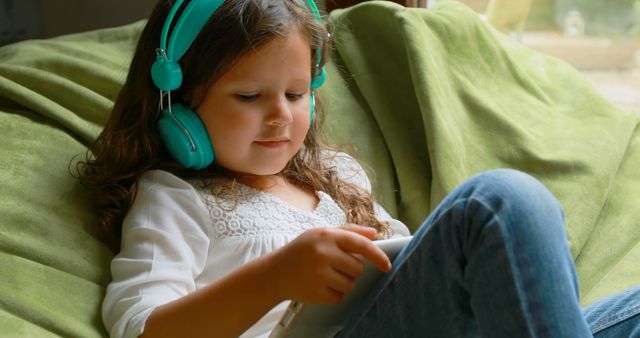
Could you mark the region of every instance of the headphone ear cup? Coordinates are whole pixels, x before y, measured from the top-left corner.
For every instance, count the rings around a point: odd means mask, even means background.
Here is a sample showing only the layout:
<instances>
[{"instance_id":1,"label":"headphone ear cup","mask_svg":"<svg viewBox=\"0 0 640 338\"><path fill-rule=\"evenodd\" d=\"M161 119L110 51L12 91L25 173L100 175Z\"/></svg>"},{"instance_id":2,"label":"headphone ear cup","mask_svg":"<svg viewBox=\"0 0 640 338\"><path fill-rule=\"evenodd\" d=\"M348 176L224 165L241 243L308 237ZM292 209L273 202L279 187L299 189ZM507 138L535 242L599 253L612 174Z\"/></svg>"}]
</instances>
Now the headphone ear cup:
<instances>
[{"instance_id":1,"label":"headphone ear cup","mask_svg":"<svg viewBox=\"0 0 640 338\"><path fill-rule=\"evenodd\" d=\"M195 112L188 107L182 104L173 104L171 111L167 108L161 112L161 116L157 123L157 126L162 139L170 155L183 166L187 168L197 169L201 169L206 167L214 161L215 155L211 141L204 125Z\"/></svg>"}]
</instances>

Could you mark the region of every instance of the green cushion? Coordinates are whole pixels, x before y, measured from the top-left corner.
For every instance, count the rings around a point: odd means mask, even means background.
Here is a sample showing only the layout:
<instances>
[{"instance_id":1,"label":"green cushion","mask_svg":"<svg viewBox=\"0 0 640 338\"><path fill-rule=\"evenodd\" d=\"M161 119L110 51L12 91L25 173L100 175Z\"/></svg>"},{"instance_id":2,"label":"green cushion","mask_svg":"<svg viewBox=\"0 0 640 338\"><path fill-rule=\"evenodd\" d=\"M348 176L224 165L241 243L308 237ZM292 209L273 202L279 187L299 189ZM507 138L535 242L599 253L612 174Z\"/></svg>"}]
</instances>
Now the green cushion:
<instances>
[{"instance_id":1,"label":"green cushion","mask_svg":"<svg viewBox=\"0 0 640 338\"><path fill-rule=\"evenodd\" d=\"M95 239L93 225L95 216L84 190L71 175L70 160L75 157L82 158L89 142L97 136L124 79L134 45L143 24L139 23L130 26L45 40L27 41L0 48L0 190L2 194L0 205L0 304L0 337L106 337L100 315L100 308L106 285L110 279L109 263L113 255L107 247Z\"/></svg>"}]
</instances>

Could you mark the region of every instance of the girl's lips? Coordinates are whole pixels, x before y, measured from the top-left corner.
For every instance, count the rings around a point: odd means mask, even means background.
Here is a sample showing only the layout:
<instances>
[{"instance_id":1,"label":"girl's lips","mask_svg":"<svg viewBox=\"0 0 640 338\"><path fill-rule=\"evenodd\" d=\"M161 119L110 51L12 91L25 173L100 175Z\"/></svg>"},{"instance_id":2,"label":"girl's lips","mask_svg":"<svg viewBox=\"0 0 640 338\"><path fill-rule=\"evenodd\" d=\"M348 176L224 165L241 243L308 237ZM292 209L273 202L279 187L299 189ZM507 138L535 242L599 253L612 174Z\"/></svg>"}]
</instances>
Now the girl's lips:
<instances>
[{"instance_id":1,"label":"girl's lips","mask_svg":"<svg viewBox=\"0 0 640 338\"><path fill-rule=\"evenodd\" d=\"M289 141L290 140L280 140L278 141L255 141L256 144L266 147L271 148L278 148L286 145Z\"/></svg>"}]
</instances>

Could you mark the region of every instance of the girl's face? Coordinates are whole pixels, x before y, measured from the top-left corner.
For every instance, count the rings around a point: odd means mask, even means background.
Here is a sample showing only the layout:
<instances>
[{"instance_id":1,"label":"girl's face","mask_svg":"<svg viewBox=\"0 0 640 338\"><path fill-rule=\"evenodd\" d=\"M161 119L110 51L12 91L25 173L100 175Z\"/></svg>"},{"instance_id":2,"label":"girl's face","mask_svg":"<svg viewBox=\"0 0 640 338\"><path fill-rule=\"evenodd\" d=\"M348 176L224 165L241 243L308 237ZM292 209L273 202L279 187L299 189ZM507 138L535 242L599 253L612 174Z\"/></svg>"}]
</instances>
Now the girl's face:
<instances>
[{"instance_id":1,"label":"girl's face","mask_svg":"<svg viewBox=\"0 0 640 338\"><path fill-rule=\"evenodd\" d=\"M211 139L215 152L215 161L220 165L235 172L254 175L273 175L280 172L301 147L309 127L310 111L311 52L309 43L300 32L291 32L288 36L275 38L239 58L208 90L203 101L196 111L203 122Z\"/></svg>"}]
</instances>

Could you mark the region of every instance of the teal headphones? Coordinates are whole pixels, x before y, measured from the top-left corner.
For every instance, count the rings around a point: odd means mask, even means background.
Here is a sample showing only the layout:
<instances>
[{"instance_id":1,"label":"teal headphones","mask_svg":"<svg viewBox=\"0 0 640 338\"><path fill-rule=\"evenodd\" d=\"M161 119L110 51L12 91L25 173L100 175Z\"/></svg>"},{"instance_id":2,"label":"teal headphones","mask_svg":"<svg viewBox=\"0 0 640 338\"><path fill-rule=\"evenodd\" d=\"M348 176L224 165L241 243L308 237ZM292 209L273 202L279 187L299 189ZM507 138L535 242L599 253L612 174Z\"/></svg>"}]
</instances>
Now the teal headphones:
<instances>
[{"instance_id":1,"label":"teal headphones","mask_svg":"<svg viewBox=\"0 0 640 338\"><path fill-rule=\"evenodd\" d=\"M225 0L192 0L187 3L179 17L175 18L177 11L183 7L184 0L177 0L170 10L161 33L160 46L156 51L157 57L151 69L151 75L154 83L160 90L160 104L161 114L157 124L160 135L171 156L186 168L201 169L211 164L215 158L213 146L204 125L195 112L185 105L177 103L172 105L171 100L171 91L179 88L182 82L182 71L178 62L193 42L210 17ZM315 102L314 90L318 88L324 83L326 76L324 66L320 69L322 50L316 50L318 60L314 68L314 76L311 82L310 109L310 121L313 121ZM321 21L319 12L313 0L306 0L316 20ZM165 94L168 98L168 107L164 107L163 103ZM169 30L175 20L175 24L169 38Z\"/></svg>"}]
</instances>

